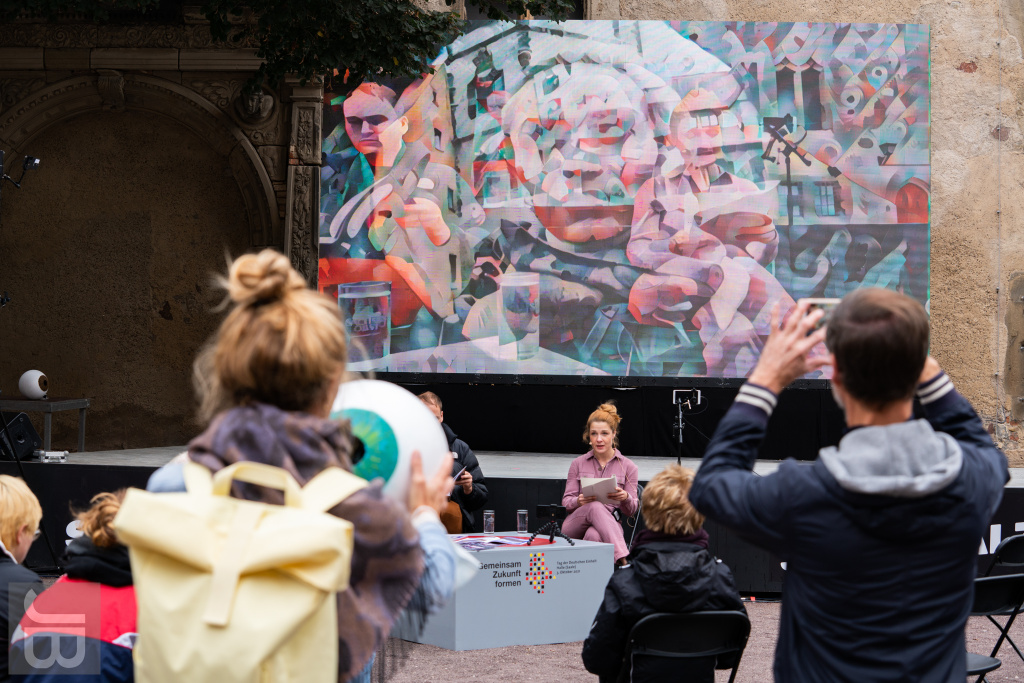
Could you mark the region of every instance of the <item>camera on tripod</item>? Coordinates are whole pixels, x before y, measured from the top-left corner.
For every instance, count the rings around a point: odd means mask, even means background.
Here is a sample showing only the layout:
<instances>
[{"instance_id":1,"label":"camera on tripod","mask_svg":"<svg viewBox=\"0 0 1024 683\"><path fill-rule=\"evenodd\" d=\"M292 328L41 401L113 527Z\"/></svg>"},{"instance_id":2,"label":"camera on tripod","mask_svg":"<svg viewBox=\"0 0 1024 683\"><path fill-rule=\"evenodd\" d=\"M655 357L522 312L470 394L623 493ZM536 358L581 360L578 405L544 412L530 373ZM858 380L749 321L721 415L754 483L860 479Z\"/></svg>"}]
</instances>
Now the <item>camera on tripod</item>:
<instances>
[{"instance_id":1,"label":"camera on tripod","mask_svg":"<svg viewBox=\"0 0 1024 683\"><path fill-rule=\"evenodd\" d=\"M565 519L567 515L567 510L565 506L554 504L538 504L536 507L536 516L539 521L544 522L560 521Z\"/></svg>"},{"instance_id":2,"label":"camera on tripod","mask_svg":"<svg viewBox=\"0 0 1024 683\"><path fill-rule=\"evenodd\" d=\"M536 513L538 521L542 522L541 526L532 534L527 545L532 545L535 538L538 536L548 535L549 543L554 543L557 536L567 541L570 545L574 545L574 540L565 535L561 529L561 521L565 519L567 515L567 510L565 506L554 504L538 504L536 508Z\"/></svg>"}]
</instances>

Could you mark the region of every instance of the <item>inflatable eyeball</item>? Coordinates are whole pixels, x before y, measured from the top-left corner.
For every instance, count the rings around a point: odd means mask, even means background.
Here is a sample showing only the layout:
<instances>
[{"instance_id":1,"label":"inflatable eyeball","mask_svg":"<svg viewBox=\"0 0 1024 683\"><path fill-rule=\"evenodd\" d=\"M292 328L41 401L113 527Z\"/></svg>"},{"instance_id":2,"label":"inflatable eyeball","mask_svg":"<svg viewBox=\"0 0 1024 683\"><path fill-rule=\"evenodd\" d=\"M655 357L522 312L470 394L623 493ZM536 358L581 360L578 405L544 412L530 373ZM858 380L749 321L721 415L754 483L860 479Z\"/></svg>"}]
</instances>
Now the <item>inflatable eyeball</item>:
<instances>
[{"instance_id":1,"label":"inflatable eyeball","mask_svg":"<svg viewBox=\"0 0 1024 683\"><path fill-rule=\"evenodd\" d=\"M45 374L37 370L29 370L22 375L19 381L19 389L23 396L30 399L43 399L47 398L48 384L48 380Z\"/></svg>"},{"instance_id":2,"label":"inflatable eyeball","mask_svg":"<svg viewBox=\"0 0 1024 683\"><path fill-rule=\"evenodd\" d=\"M383 492L394 500L404 503L408 494L411 454L416 449L422 456L423 470L427 478L436 472L442 460L449 452L447 440L439 422L423 402L410 392L396 385L378 380L358 380L342 384L331 410L331 419L347 419L350 423L352 436L362 444L363 456L354 464L353 472L366 480L384 479Z\"/></svg>"}]
</instances>

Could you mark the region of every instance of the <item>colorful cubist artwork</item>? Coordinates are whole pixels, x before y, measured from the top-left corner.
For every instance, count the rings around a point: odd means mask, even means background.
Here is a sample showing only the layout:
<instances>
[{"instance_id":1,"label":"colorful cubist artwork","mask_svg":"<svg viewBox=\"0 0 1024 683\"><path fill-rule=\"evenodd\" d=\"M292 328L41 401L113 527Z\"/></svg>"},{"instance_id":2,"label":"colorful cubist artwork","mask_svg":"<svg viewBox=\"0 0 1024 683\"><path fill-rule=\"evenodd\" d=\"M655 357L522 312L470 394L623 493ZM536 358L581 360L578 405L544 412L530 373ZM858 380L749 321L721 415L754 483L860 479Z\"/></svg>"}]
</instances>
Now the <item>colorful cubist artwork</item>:
<instances>
[{"instance_id":1,"label":"colorful cubist artwork","mask_svg":"<svg viewBox=\"0 0 1024 683\"><path fill-rule=\"evenodd\" d=\"M773 304L787 310L800 297L840 297L857 287L878 286L900 290L927 304L929 296L929 30L919 25L646 21L476 22L437 58L432 72L414 80L364 83L348 94L328 93L325 102L318 283L323 292L349 298L368 282L384 282L391 298L377 307L389 312L386 351L357 357L355 366L395 372L634 377L745 377L767 336Z\"/></svg>"}]
</instances>

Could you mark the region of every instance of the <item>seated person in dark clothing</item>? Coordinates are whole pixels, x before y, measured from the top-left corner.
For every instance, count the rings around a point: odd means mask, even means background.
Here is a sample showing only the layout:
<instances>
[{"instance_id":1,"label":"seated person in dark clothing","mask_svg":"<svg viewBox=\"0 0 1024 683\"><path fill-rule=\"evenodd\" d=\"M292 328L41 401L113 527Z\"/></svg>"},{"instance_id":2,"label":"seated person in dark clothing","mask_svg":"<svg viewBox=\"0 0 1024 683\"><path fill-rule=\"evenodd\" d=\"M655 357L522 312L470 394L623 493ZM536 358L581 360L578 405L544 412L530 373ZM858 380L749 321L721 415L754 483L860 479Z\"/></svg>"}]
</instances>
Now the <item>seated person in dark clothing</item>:
<instances>
[{"instance_id":1,"label":"seated person in dark clothing","mask_svg":"<svg viewBox=\"0 0 1024 683\"><path fill-rule=\"evenodd\" d=\"M38 500L22 479L0 474L0 551L0 681L10 681L8 661L9 634L22 617L27 602L31 602L32 594L37 595L43 591L43 585L39 577L32 571L21 566L33 542L39 533L42 511Z\"/></svg>"},{"instance_id":2,"label":"seated person in dark clothing","mask_svg":"<svg viewBox=\"0 0 1024 683\"><path fill-rule=\"evenodd\" d=\"M599 676L601 683L680 680L681 667L689 667L687 681L714 681L714 659L690 660L652 659L634 662L633 668L620 679L629 631L641 618L657 613L682 613L711 610L745 610L739 597L730 569L707 551L708 533L702 528L704 517L689 504L688 495L694 476L693 470L672 464L654 477L642 493L642 514L647 528L639 533L632 546L628 566L615 571L606 588L604 599L583 648L582 657L586 670Z\"/></svg>"},{"instance_id":3,"label":"seated person in dark clothing","mask_svg":"<svg viewBox=\"0 0 1024 683\"><path fill-rule=\"evenodd\" d=\"M435 393L427 391L418 396L441 423L453 455L452 477L456 477L455 485L450 496L450 503L454 503L450 514L442 514L442 519L449 533L467 533L479 531L474 513L485 505L488 499L488 492L485 479L476 456L467 444L459 438L444 420L441 399Z\"/></svg>"}]
</instances>

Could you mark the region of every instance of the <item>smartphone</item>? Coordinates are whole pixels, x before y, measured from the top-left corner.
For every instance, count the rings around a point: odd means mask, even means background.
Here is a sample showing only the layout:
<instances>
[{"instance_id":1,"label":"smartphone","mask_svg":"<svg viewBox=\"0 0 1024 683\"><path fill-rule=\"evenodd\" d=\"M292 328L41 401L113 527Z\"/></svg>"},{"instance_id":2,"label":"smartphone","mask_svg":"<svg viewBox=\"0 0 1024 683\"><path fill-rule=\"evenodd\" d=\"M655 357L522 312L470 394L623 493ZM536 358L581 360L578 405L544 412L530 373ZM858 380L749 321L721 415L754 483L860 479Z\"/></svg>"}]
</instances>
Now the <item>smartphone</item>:
<instances>
[{"instance_id":1,"label":"smartphone","mask_svg":"<svg viewBox=\"0 0 1024 683\"><path fill-rule=\"evenodd\" d=\"M827 324L835 307L840 303L841 299L837 298L801 298L796 303L806 302L810 304L809 313L819 308L823 310L824 314L816 324L815 329L819 329Z\"/></svg>"},{"instance_id":2,"label":"smartphone","mask_svg":"<svg viewBox=\"0 0 1024 683\"><path fill-rule=\"evenodd\" d=\"M458 479L467 469L467 467L464 467L456 473L453 477L453 479L458 480Z\"/></svg>"}]
</instances>

